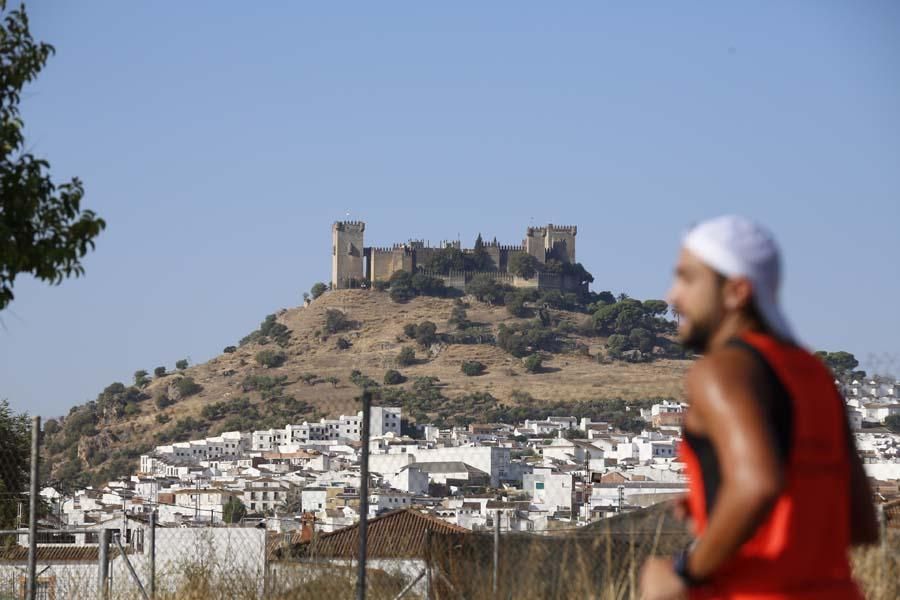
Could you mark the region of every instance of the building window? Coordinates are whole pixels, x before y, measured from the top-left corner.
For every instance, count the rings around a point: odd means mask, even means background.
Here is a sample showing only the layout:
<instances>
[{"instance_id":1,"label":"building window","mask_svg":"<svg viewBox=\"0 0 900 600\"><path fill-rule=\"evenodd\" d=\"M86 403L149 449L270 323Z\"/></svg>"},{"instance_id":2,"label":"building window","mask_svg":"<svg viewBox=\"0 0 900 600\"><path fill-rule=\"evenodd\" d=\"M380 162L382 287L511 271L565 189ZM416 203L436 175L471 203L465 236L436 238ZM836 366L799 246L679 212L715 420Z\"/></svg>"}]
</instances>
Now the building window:
<instances>
[{"instance_id":1,"label":"building window","mask_svg":"<svg viewBox=\"0 0 900 600\"><path fill-rule=\"evenodd\" d=\"M544 483L542 482L535 482L535 489L539 489L542 490L544 489Z\"/></svg>"}]
</instances>

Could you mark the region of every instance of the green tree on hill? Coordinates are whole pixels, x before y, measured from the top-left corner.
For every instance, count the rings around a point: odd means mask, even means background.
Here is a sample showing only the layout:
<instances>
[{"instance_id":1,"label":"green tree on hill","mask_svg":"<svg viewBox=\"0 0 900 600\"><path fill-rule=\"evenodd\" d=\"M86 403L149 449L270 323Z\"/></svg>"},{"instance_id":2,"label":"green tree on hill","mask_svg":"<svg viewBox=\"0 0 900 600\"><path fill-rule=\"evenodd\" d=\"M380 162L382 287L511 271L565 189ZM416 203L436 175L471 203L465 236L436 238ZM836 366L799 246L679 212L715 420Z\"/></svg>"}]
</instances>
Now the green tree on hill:
<instances>
[{"instance_id":1,"label":"green tree on hill","mask_svg":"<svg viewBox=\"0 0 900 600\"><path fill-rule=\"evenodd\" d=\"M6 400L0 400L0 456L2 460L0 464L0 528L9 529L15 525L19 502L25 502L27 507L27 492L29 476L31 427L27 415L13 413Z\"/></svg>"},{"instance_id":2,"label":"green tree on hill","mask_svg":"<svg viewBox=\"0 0 900 600\"><path fill-rule=\"evenodd\" d=\"M235 496L231 496L223 506L223 520L229 524L234 524L239 522L247 515L247 510L242 501Z\"/></svg>"},{"instance_id":3,"label":"green tree on hill","mask_svg":"<svg viewBox=\"0 0 900 600\"><path fill-rule=\"evenodd\" d=\"M385 372L384 376L383 381L385 385L397 385L402 383L405 381L405 377L398 371L393 369L390 369Z\"/></svg>"},{"instance_id":4,"label":"green tree on hill","mask_svg":"<svg viewBox=\"0 0 900 600\"><path fill-rule=\"evenodd\" d=\"M437 341L436 327L435 323L428 321L424 321L417 325L415 335L416 340L423 348L427 348Z\"/></svg>"},{"instance_id":5,"label":"green tree on hill","mask_svg":"<svg viewBox=\"0 0 900 600\"><path fill-rule=\"evenodd\" d=\"M859 362L852 353L844 351L831 352L825 351L817 351L815 354L829 367L837 378L842 380L852 378L865 378L865 372L859 371L854 371L859 364Z\"/></svg>"},{"instance_id":6,"label":"green tree on hill","mask_svg":"<svg viewBox=\"0 0 900 600\"><path fill-rule=\"evenodd\" d=\"M643 302L643 306L652 316L664 316L668 312L669 308L668 304L662 300L658 300L648 299Z\"/></svg>"},{"instance_id":7,"label":"green tree on hill","mask_svg":"<svg viewBox=\"0 0 900 600\"><path fill-rule=\"evenodd\" d=\"M486 366L482 363L478 361L464 361L461 365L461 371L466 375L470 377L475 376L481 375L486 371Z\"/></svg>"},{"instance_id":8,"label":"green tree on hill","mask_svg":"<svg viewBox=\"0 0 900 600\"><path fill-rule=\"evenodd\" d=\"M317 282L311 287L310 292L312 299L314 300L318 298L324 294L328 289L326 284L321 282Z\"/></svg>"},{"instance_id":9,"label":"green tree on hill","mask_svg":"<svg viewBox=\"0 0 900 600\"><path fill-rule=\"evenodd\" d=\"M507 270L511 273L522 278L529 279L535 276L540 266L538 260L533 256L524 252L516 252L509 257L507 266Z\"/></svg>"},{"instance_id":10,"label":"green tree on hill","mask_svg":"<svg viewBox=\"0 0 900 600\"><path fill-rule=\"evenodd\" d=\"M485 246L481 234L479 233L475 241L471 258L472 266L475 270L482 271L494 270L496 267L490 255L485 248Z\"/></svg>"},{"instance_id":11,"label":"green tree on hill","mask_svg":"<svg viewBox=\"0 0 900 600\"><path fill-rule=\"evenodd\" d=\"M326 312L325 330L329 333L334 334L353 327L353 323L347 318L346 314L339 310L335 309L328 309Z\"/></svg>"},{"instance_id":12,"label":"green tree on hill","mask_svg":"<svg viewBox=\"0 0 900 600\"><path fill-rule=\"evenodd\" d=\"M146 370L139 370L134 373L134 385L139 388L146 387L151 381Z\"/></svg>"},{"instance_id":13,"label":"green tree on hill","mask_svg":"<svg viewBox=\"0 0 900 600\"><path fill-rule=\"evenodd\" d=\"M524 359L523 364L527 372L532 373L537 373L541 370L543 362L543 357L539 354L532 354Z\"/></svg>"},{"instance_id":14,"label":"green tree on hill","mask_svg":"<svg viewBox=\"0 0 900 600\"><path fill-rule=\"evenodd\" d=\"M483 273L477 274L466 284L466 292L474 296L479 300L492 305L502 303L505 295L507 291L506 287L496 282L490 274Z\"/></svg>"},{"instance_id":15,"label":"green tree on hill","mask_svg":"<svg viewBox=\"0 0 900 600\"><path fill-rule=\"evenodd\" d=\"M474 267L471 262L465 254L458 248L452 246L448 246L434 252L431 258L426 264L426 269L442 275L446 275L453 271L461 271L470 270Z\"/></svg>"},{"instance_id":16,"label":"green tree on hill","mask_svg":"<svg viewBox=\"0 0 900 600\"><path fill-rule=\"evenodd\" d=\"M284 352L271 350L266 349L261 351L256 354L256 359L257 363L268 368L275 368L281 366L287 360L287 356Z\"/></svg>"},{"instance_id":17,"label":"green tree on hill","mask_svg":"<svg viewBox=\"0 0 900 600\"><path fill-rule=\"evenodd\" d=\"M413 348L408 346L404 346L401 350L398 355L397 360L397 364L401 366L408 366L414 364L416 359L415 356L415 352Z\"/></svg>"}]
</instances>

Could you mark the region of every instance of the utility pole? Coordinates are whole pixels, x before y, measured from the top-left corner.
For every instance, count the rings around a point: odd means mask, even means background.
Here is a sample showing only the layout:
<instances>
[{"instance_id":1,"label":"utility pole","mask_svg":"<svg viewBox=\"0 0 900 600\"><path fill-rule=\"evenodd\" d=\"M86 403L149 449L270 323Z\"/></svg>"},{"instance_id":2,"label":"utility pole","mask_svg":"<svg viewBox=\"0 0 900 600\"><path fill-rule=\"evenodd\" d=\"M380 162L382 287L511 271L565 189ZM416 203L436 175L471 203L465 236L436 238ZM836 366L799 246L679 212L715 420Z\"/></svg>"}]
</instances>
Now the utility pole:
<instances>
[{"instance_id":1,"label":"utility pole","mask_svg":"<svg viewBox=\"0 0 900 600\"><path fill-rule=\"evenodd\" d=\"M38 493L40 428L41 418L35 415L32 419L32 434L29 513L29 539L28 562L27 595L28 600L35 600L37 591L36 573L37 551L37 515Z\"/></svg>"},{"instance_id":2,"label":"utility pole","mask_svg":"<svg viewBox=\"0 0 900 600\"><path fill-rule=\"evenodd\" d=\"M493 596L497 597L498 583L499 559L500 531L501 527L500 526L501 510L497 508L494 525L494 536L493 559L493 569L492 586Z\"/></svg>"},{"instance_id":3,"label":"utility pole","mask_svg":"<svg viewBox=\"0 0 900 600\"><path fill-rule=\"evenodd\" d=\"M371 391L365 390L362 395L361 451L360 460L360 512L359 535L359 553L356 595L357 600L366 600L366 572L367 538L368 494L368 483L369 470L368 466L369 452L369 442Z\"/></svg>"}]
</instances>

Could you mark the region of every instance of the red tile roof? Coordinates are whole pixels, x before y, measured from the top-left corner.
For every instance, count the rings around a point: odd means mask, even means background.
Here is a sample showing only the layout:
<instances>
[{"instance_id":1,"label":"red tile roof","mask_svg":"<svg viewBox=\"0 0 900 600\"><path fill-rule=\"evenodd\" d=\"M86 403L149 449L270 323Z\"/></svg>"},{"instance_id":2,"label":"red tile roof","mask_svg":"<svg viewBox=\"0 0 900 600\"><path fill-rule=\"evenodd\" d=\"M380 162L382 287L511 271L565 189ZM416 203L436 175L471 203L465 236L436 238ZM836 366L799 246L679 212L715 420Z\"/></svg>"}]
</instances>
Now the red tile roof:
<instances>
[{"instance_id":1,"label":"red tile roof","mask_svg":"<svg viewBox=\"0 0 900 600\"><path fill-rule=\"evenodd\" d=\"M99 550L97 546L52 545L54 546L37 546L37 560L41 562L97 562ZM0 548L0 562L26 562L28 557L28 547L19 545Z\"/></svg>"},{"instance_id":2,"label":"red tile roof","mask_svg":"<svg viewBox=\"0 0 900 600\"><path fill-rule=\"evenodd\" d=\"M425 533L427 529L434 535L460 534L472 534L469 530L452 524L414 509L407 508L396 510L368 520L367 535L367 553L370 558L422 558L425 554ZM359 542L359 523L333 532L321 534L308 542L299 542L299 533L292 538L292 549L299 554L324 558L353 558L358 556Z\"/></svg>"}]
</instances>

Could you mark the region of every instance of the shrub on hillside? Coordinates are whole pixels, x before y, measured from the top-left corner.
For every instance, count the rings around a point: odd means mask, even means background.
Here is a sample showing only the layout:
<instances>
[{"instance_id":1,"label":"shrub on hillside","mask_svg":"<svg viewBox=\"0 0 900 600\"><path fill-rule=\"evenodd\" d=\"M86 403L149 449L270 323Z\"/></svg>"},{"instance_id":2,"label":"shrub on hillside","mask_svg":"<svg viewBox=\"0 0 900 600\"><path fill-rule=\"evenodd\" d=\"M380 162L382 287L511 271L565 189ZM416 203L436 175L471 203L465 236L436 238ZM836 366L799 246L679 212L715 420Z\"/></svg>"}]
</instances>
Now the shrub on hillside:
<instances>
[{"instance_id":1,"label":"shrub on hillside","mask_svg":"<svg viewBox=\"0 0 900 600\"><path fill-rule=\"evenodd\" d=\"M517 357L523 357L530 353L540 350L554 353L558 348L558 340L555 332L551 329L535 322L509 325L501 324L498 330L497 345L504 350Z\"/></svg>"},{"instance_id":2,"label":"shrub on hillside","mask_svg":"<svg viewBox=\"0 0 900 600\"><path fill-rule=\"evenodd\" d=\"M183 370L187 369L189 364L187 359L183 359L176 361L175 365L177 370Z\"/></svg>"},{"instance_id":3,"label":"shrub on hillside","mask_svg":"<svg viewBox=\"0 0 900 600\"><path fill-rule=\"evenodd\" d=\"M313 300L317 299L325 293L328 289L326 284L321 282L317 282L312 286L310 290L310 294Z\"/></svg>"},{"instance_id":4,"label":"shrub on hillside","mask_svg":"<svg viewBox=\"0 0 900 600\"><path fill-rule=\"evenodd\" d=\"M336 342L336 348L339 350L345 350L349 349L352 345L347 339L343 337L339 337Z\"/></svg>"},{"instance_id":5,"label":"shrub on hillside","mask_svg":"<svg viewBox=\"0 0 900 600\"><path fill-rule=\"evenodd\" d=\"M231 346L227 346L223 349L223 353L232 353L236 352L236 346L230 345Z\"/></svg>"},{"instance_id":6,"label":"shrub on hillside","mask_svg":"<svg viewBox=\"0 0 900 600\"><path fill-rule=\"evenodd\" d=\"M466 285L466 293L473 295L479 300L492 305L498 304L502 304L506 293L512 289L510 286L506 286L499 283L489 274L483 273L475 275Z\"/></svg>"},{"instance_id":7,"label":"shrub on hillside","mask_svg":"<svg viewBox=\"0 0 900 600\"><path fill-rule=\"evenodd\" d=\"M326 332L333 334L352 328L354 325L352 321L348 319L345 313L336 309L328 309L326 312L326 318L324 327Z\"/></svg>"},{"instance_id":8,"label":"shrub on hillside","mask_svg":"<svg viewBox=\"0 0 900 600\"><path fill-rule=\"evenodd\" d=\"M252 332L240 340L239 345L243 346L249 343L258 343L262 345L267 344L270 340L274 340L279 346L284 347L288 344L291 333L288 327L281 323L277 323L277 318L275 314L269 314L260 325L258 329Z\"/></svg>"},{"instance_id":9,"label":"shrub on hillside","mask_svg":"<svg viewBox=\"0 0 900 600\"><path fill-rule=\"evenodd\" d=\"M461 366L461 370L465 375L470 376L477 376L482 374L486 371L486 367L483 363L476 361L464 361Z\"/></svg>"},{"instance_id":10,"label":"shrub on hillside","mask_svg":"<svg viewBox=\"0 0 900 600\"><path fill-rule=\"evenodd\" d=\"M417 325L414 323L406 323L403 328L404 334L407 338L411 339L415 339L416 335L416 331Z\"/></svg>"},{"instance_id":11,"label":"shrub on hillside","mask_svg":"<svg viewBox=\"0 0 900 600\"><path fill-rule=\"evenodd\" d=\"M383 380L384 384L389 385L397 385L402 383L405 381L405 377L398 371L393 369L390 369L385 372Z\"/></svg>"},{"instance_id":12,"label":"shrub on hillside","mask_svg":"<svg viewBox=\"0 0 900 600\"><path fill-rule=\"evenodd\" d=\"M161 392L157 394L155 400L155 404L158 409L163 409L170 405L174 404L174 401L168 397L168 396L165 392Z\"/></svg>"},{"instance_id":13,"label":"shrub on hillside","mask_svg":"<svg viewBox=\"0 0 900 600\"><path fill-rule=\"evenodd\" d=\"M397 357L397 361L398 365L403 366L408 366L414 364L416 360L414 348L407 346L402 348Z\"/></svg>"},{"instance_id":14,"label":"shrub on hillside","mask_svg":"<svg viewBox=\"0 0 900 600\"><path fill-rule=\"evenodd\" d=\"M351 371L350 382L364 390L374 389L378 387L378 383L370 377L361 373L358 369Z\"/></svg>"},{"instance_id":15,"label":"shrub on hillside","mask_svg":"<svg viewBox=\"0 0 900 600\"><path fill-rule=\"evenodd\" d=\"M461 330L468 328L472 325L467 316L467 312L465 307L458 299L452 308L451 313L447 324Z\"/></svg>"},{"instance_id":16,"label":"shrub on hillside","mask_svg":"<svg viewBox=\"0 0 900 600\"><path fill-rule=\"evenodd\" d=\"M435 323L428 321L424 321L417 325L416 330L415 339L422 347L427 348L437 341L436 328Z\"/></svg>"},{"instance_id":17,"label":"shrub on hillside","mask_svg":"<svg viewBox=\"0 0 900 600\"><path fill-rule=\"evenodd\" d=\"M175 380L173 384L182 399L199 393L203 389L201 385L195 382L193 378L189 377L182 377Z\"/></svg>"},{"instance_id":18,"label":"shrub on hillside","mask_svg":"<svg viewBox=\"0 0 900 600\"><path fill-rule=\"evenodd\" d=\"M418 295L444 297L447 293L443 279L430 276L420 271L411 274L405 271L398 271L392 275L388 284L391 298L394 302L403 303Z\"/></svg>"},{"instance_id":19,"label":"shrub on hillside","mask_svg":"<svg viewBox=\"0 0 900 600\"><path fill-rule=\"evenodd\" d=\"M248 375L241 384L241 388L243 392L256 391L268 391L277 389L283 387L287 380L287 376Z\"/></svg>"},{"instance_id":20,"label":"shrub on hillside","mask_svg":"<svg viewBox=\"0 0 900 600\"><path fill-rule=\"evenodd\" d=\"M160 378L158 377L162 377L166 376L167 372L166 367L162 366L159 366L154 369L154 376Z\"/></svg>"},{"instance_id":21,"label":"shrub on hillside","mask_svg":"<svg viewBox=\"0 0 900 600\"><path fill-rule=\"evenodd\" d=\"M134 385L139 388L146 387L150 382L149 373L145 370L139 370L134 373Z\"/></svg>"},{"instance_id":22,"label":"shrub on hillside","mask_svg":"<svg viewBox=\"0 0 900 600\"><path fill-rule=\"evenodd\" d=\"M261 351L256 354L256 359L257 363L268 368L275 368L281 366L287 360L287 356L284 352L266 349Z\"/></svg>"},{"instance_id":23,"label":"shrub on hillside","mask_svg":"<svg viewBox=\"0 0 900 600\"><path fill-rule=\"evenodd\" d=\"M522 318L528 316L530 312L525 305L526 299L525 295L518 292L511 292L505 295L504 301L507 311L511 316Z\"/></svg>"},{"instance_id":24,"label":"shrub on hillside","mask_svg":"<svg viewBox=\"0 0 900 600\"><path fill-rule=\"evenodd\" d=\"M536 373L540 371L543 363L543 358L538 354L532 354L524 359L523 364L527 372L532 373Z\"/></svg>"},{"instance_id":25,"label":"shrub on hillside","mask_svg":"<svg viewBox=\"0 0 900 600\"><path fill-rule=\"evenodd\" d=\"M630 331L628 338L630 346L641 351L643 353L648 353L652 351L655 341L655 336L649 331L643 328L635 328Z\"/></svg>"},{"instance_id":26,"label":"shrub on hillside","mask_svg":"<svg viewBox=\"0 0 900 600\"><path fill-rule=\"evenodd\" d=\"M427 275L421 272L415 272L410 279L410 286L417 295L442 297L445 296L447 291L443 279L438 278Z\"/></svg>"}]
</instances>

